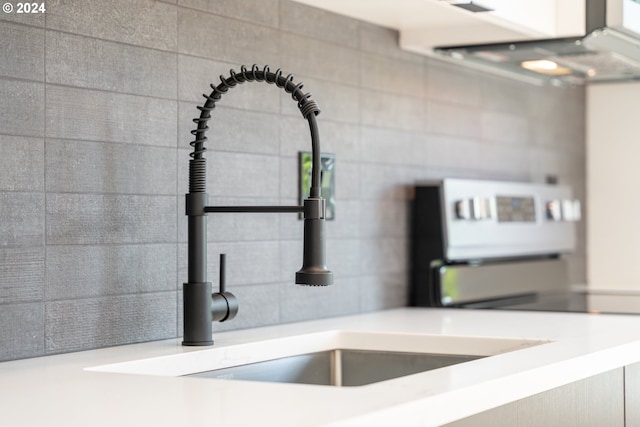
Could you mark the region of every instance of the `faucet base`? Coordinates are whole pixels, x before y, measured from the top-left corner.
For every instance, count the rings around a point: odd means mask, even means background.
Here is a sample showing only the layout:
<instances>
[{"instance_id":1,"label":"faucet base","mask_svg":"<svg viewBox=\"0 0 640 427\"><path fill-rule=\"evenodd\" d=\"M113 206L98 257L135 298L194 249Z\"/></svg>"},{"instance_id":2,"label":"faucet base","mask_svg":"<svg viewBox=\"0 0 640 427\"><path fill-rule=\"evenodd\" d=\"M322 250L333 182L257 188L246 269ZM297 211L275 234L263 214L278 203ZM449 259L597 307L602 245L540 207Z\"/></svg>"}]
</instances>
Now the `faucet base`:
<instances>
[{"instance_id":1,"label":"faucet base","mask_svg":"<svg viewBox=\"0 0 640 427\"><path fill-rule=\"evenodd\" d=\"M182 341L182 345L185 346L212 346L213 344L213 340L209 340L211 341L197 342L192 342Z\"/></svg>"},{"instance_id":2,"label":"faucet base","mask_svg":"<svg viewBox=\"0 0 640 427\"><path fill-rule=\"evenodd\" d=\"M212 334L211 291L212 287L211 282L192 282L183 284L183 296L184 312L183 316L184 322L184 335L182 344L185 346L208 346L213 345Z\"/></svg>"}]
</instances>

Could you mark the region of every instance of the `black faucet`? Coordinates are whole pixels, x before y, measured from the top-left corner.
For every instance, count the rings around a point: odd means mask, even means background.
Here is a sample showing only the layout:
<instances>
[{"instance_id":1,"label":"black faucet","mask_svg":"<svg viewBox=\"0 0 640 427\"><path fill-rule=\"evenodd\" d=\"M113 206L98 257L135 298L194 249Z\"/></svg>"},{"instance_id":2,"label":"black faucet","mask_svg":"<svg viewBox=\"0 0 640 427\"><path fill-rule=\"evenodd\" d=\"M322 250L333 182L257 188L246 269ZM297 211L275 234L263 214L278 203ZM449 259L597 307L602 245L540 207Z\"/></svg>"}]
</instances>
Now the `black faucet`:
<instances>
[{"instance_id":1,"label":"black faucet","mask_svg":"<svg viewBox=\"0 0 640 427\"><path fill-rule=\"evenodd\" d=\"M224 288L224 257L221 257L221 280L219 293L212 293L212 285L207 280L207 256L206 223L208 213L221 212L304 213L304 247L302 268L296 273L295 284L318 286L327 286L333 284L333 274L325 266L325 203L320 190L320 147L316 117L320 112L316 102L311 99L311 94L302 92L303 83L294 83L293 75L284 76L280 68L272 73L267 65L260 69L256 64L249 69L242 65L240 73L230 69L229 77L220 76L220 82L217 86L211 83L212 93L203 95L206 99L204 105L197 107L201 116L193 120L198 126L191 132L196 138L190 144L194 147L189 166L189 192L186 196L186 214L188 218L188 282L183 284L184 330L183 345L194 346L212 345L212 322L230 320L239 311L236 297ZM206 158L202 157L206 149L203 144L208 140L204 133L209 129L207 123L216 104L228 90L240 83L258 81L273 84L291 94L303 116L309 123L312 147L312 177L310 194L302 206L208 206L208 195L206 191Z\"/></svg>"}]
</instances>

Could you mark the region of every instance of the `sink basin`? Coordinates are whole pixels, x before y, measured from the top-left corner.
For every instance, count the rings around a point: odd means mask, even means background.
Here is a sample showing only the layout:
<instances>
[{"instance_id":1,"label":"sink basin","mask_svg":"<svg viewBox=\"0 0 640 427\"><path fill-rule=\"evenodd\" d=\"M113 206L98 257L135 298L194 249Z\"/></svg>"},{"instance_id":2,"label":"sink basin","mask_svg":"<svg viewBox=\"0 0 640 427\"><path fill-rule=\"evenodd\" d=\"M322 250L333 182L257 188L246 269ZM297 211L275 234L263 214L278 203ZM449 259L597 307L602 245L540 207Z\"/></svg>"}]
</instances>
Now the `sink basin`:
<instances>
[{"instance_id":1,"label":"sink basin","mask_svg":"<svg viewBox=\"0 0 640 427\"><path fill-rule=\"evenodd\" d=\"M86 368L92 371L146 375L173 376L184 376L222 380L260 381L337 386L360 386L449 366L542 344L547 341L504 338L447 336L439 335L334 330L233 345L219 345L205 349L189 348L180 348L177 354Z\"/></svg>"},{"instance_id":2,"label":"sink basin","mask_svg":"<svg viewBox=\"0 0 640 427\"><path fill-rule=\"evenodd\" d=\"M273 382L340 386L360 386L474 360L486 356L448 355L401 352L389 352L358 350L338 349L334 350L300 355L192 374L189 376L207 378Z\"/></svg>"}]
</instances>

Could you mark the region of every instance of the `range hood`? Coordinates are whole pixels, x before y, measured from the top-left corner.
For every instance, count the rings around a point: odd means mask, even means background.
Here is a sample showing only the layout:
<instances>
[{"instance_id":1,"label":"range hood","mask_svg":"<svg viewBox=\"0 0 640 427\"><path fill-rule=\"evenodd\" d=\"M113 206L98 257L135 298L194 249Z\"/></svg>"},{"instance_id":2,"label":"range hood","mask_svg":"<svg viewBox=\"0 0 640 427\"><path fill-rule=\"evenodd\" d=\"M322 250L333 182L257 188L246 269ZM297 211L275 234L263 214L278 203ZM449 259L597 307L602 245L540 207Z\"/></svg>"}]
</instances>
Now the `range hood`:
<instances>
[{"instance_id":1,"label":"range hood","mask_svg":"<svg viewBox=\"0 0 640 427\"><path fill-rule=\"evenodd\" d=\"M640 80L640 0L586 0L586 13L585 34L581 36L472 45L438 46L433 49L433 53L477 67L537 83L549 83L557 85L580 85L590 83L596 83Z\"/></svg>"}]
</instances>

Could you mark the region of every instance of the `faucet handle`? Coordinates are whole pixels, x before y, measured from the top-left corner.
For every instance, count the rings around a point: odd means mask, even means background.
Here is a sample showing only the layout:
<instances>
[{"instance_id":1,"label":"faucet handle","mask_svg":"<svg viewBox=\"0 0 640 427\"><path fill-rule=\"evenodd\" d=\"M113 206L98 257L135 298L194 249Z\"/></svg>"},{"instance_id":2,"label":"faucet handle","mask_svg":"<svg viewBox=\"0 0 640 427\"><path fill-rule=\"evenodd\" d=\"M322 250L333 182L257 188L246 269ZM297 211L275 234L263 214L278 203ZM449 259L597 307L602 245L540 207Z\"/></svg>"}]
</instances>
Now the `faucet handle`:
<instances>
[{"instance_id":1,"label":"faucet handle","mask_svg":"<svg viewBox=\"0 0 640 427\"><path fill-rule=\"evenodd\" d=\"M219 256L219 292L223 294L226 290L226 254L221 253Z\"/></svg>"},{"instance_id":2,"label":"faucet handle","mask_svg":"<svg viewBox=\"0 0 640 427\"><path fill-rule=\"evenodd\" d=\"M239 310L239 306L238 301L234 294L226 291L226 254L220 254L219 287L219 292L211 294L212 300L211 308L213 321L223 322L234 318Z\"/></svg>"}]
</instances>

